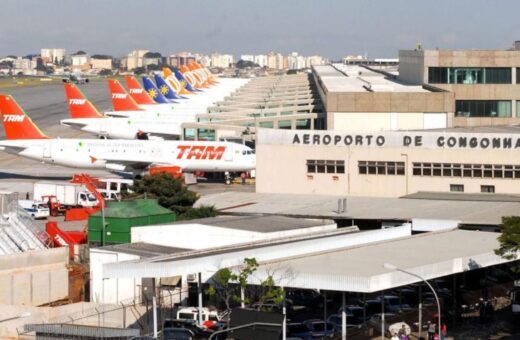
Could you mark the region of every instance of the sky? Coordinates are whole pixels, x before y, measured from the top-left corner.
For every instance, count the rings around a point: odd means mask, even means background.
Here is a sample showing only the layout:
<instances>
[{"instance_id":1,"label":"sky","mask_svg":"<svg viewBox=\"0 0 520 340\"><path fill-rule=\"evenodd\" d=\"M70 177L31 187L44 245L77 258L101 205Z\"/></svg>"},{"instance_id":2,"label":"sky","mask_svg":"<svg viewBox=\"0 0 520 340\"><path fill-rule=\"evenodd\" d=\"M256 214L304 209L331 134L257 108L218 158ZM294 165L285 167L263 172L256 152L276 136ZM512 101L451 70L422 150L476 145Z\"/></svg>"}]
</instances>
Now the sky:
<instances>
[{"instance_id":1,"label":"sky","mask_svg":"<svg viewBox=\"0 0 520 340\"><path fill-rule=\"evenodd\" d=\"M142 48L168 55L183 51L206 53L261 54L273 51L285 54L296 51L303 55L321 55L334 60L346 55L366 54L370 58L398 57L398 49L413 49L419 41L425 49L508 49L515 40L520 40L519 0L263 0L183 0L2 0L0 8L0 56L39 53L41 48L64 48L70 53L83 50L90 54L107 54L119 57L134 49Z\"/></svg>"}]
</instances>

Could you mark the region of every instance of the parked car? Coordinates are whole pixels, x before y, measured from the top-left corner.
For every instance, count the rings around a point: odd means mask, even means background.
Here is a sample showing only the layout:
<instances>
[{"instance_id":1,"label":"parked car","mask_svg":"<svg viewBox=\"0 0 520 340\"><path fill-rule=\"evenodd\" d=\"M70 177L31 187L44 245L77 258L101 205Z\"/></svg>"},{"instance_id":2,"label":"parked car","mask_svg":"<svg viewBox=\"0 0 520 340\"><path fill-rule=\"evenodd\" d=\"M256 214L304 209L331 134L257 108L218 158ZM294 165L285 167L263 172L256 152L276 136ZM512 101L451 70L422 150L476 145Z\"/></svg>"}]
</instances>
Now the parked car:
<instances>
[{"instance_id":1,"label":"parked car","mask_svg":"<svg viewBox=\"0 0 520 340\"><path fill-rule=\"evenodd\" d=\"M381 313L381 301L373 299L369 299L371 300L364 300L366 301L361 300L359 301L359 305L363 308L365 308L366 314L367 319L371 317L373 315L379 313Z\"/></svg>"},{"instance_id":2,"label":"parked car","mask_svg":"<svg viewBox=\"0 0 520 340\"><path fill-rule=\"evenodd\" d=\"M364 308L359 306L346 306L346 309L345 307L348 323L352 324L357 325L364 323L364 321L366 321L371 317L365 313L364 312ZM342 307L340 307L337 313L341 316L342 311ZM380 302L379 305L380 307Z\"/></svg>"},{"instance_id":3,"label":"parked car","mask_svg":"<svg viewBox=\"0 0 520 340\"><path fill-rule=\"evenodd\" d=\"M311 331L307 326L302 323L297 322L299 323L288 323L286 328L288 337L307 339L312 336Z\"/></svg>"},{"instance_id":4,"label":"parked car","mask_svg":"<svg viewBox=\"0 0 520 340\"><path fill-rule=\"evenodd\" d=\"M369 325L374 327L376 330L380 330L382 325L382 316L381 312L376 314L372 315L368 322ZM396 314L390 313L385 313L384 318L385 316L385 326L393 323L395 322L389 322L389 320L394 320L396 316Z\"/></svg>"},{"instance_id":5,"label":"parked car","mask_svg":"<svg viewBox=\"0 0 520 340\"><path fill-rule=\"evenodd\" d=\"M286 295L286 299L290 299L294 306L304 306L308 308L317 308L321 305L323 305L323 298L318 292L314 290L304 289L296 289L287 291Z\"/></svg>"},{"instance_id":6,"label":"parked car","mask_svg":"<svg viewBox=\"0 0 520 340\"><path fill-rule=\"evenodd\" d=\"M163 324L163 329L184 329L188 330L197 336L208 337L213 333L197 325L197 320L189 319L166 319Z\"/></svg>"},{"instance_id":7,"label":"parked car","mask_svg":"<svg viewBox=\"0 0 520 340\"><path fill-rule=\"evenodd\" d=\"M327 322L334 325L336 332L341 332L342 330L342 315L340 314L332 314L327 318ZM356 329L361 327L363 323L354 323L350 322L352 321L347 315L347 320L346 318L347 323L346 325L347 329L356 328Z\"/></svg>"},{"instance_id":8,"label":"parked car","mask_svg":"<svg viewBox=\"0 0 520 340\"><path fill-rule=\"evenodd\" d=\"M306 326L311 330L311 336L307 339L326 338L324 337L334 338L336 331L336 329L334 324L317 319L310 319L312 320L307 320L302 323Z\"/></svg>"},{"instance_id":9,"label":"parked car","mask_svg":"<svg viewBox=\"0 0 520 340\"><path fill-rule=\"evenodd\" d=\"M380 303L382 299L384 299L384 303L385 311L387 311L393 313L397 313L403 310L407 310L411 309L410 305L406 304L401 301L400 300L398 296L390 295L387 295L383 296L378 296L377 298Z\"/></svg>"},{"instance_id":10,"label":"parked car","mask_svg":"<svg viewBox=\"0 0 520 340\"><path fill-rule=\"evenodd\" d=\"M162 330L161 334L160 339L165 340L191 340L195 339L195 334L191 330L183 328L166 328Z\"/></svg>"}]
</instances>

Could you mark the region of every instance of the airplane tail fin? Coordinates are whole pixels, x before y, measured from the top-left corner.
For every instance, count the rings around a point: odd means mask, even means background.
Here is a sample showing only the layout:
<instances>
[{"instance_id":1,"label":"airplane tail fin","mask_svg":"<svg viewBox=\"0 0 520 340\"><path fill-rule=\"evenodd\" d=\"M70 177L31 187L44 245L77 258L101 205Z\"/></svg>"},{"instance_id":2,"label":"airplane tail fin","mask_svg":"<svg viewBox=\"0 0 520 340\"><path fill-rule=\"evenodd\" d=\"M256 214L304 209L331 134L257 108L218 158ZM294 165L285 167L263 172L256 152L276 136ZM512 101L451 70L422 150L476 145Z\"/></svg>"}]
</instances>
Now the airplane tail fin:
<instances>
[{"instance_id":1,"label":"airplane tail fin","mask_svg":"<svg viewBox=\"0 0 520 340\"><path fill-rule=\"evenodd\" d=\"M167 82L173 89L175 91L180 95L190 94L190 92L184 88L186 87L182 85L180 81L171 70L170 68L164 67L163 70L163 77Z\"/></svg>"},{"instance_id":2,"label":"airplane tail fin","mask_svg":"<svg viewBox=\"0 0 520 340\"><path fill-rule=\"evenodd\" d=\"M10 140L31 139L45 139L49 138L37 127L31 119L18 104L13 97L6 95L0 95L0 112L2 115L2 119L5 131L6 139Z\"/></svg>"},{"instance_id":3,"label":"airplane tail fin","mask_svg":"<svg viewBox=\"0 0 520 340\"><path fill-rule=\"evenodd\" d=\"M156 103L143 88L135 77L131 76L125 76L125 81L128 88L130 96L133 98L138 105L151 105Z\"/></svg>"},{"instance_id":4,"label":"airplane tail fin","mask_svg":"<svg viewBox=\"0 0 520 340\"><path fill-rule=\"evenodd\" d=\"M181 99L181 97L176 94L169 84L167 84L165 80L160 75L156 74L155 73L154 78L157 85L157 86L162 94L168 99L172 100L177 99Z\"/></svg>"},{"instance_id":5,"label":"airplane tail fin","mask_svg":"<svg viewBox=\"0 0 520 340\"><path fill-rule=\"evenodd\" d=\"M172 102L165 98L161 92L149 78L145 76L142 77L144 89L146 90L152 99L161 104L170 103Z\"/></svg>"},{"instance_id":6,"label":"airplane tail fin","mask_svg":"<svg viewBox=\"0 0 520 340\"><path fill-rule=\"evenodd\" d=\"M192 92L197 92L197 90L190 84L179 70L175 70L175 76L179 81L184 86L187 91Z\"/></svg>"},{"instance_id":7,"label":"airplane tail fin","mask_svg":"<svg viewBox=\"0 0 520 340\"><path fill-rule=\"evenodd\" d=\"M64 86L68 104L71 117L74 118L102 118L103 116L85 96L77 86L71 83L65 83Z\"/></svg>"},{"instance_id":8,"label":"airplane tail fin","mask_svg":"<svg viewBox=\"0 0 520 340\"><path fill-rule=\"evenodd\" d=\"M113 108L116 111L138 111L142 110L134 100L131 96L129 96L127 92L118 81L113 79L109 79L108 82Z\"/></svg>"}]
</instances>

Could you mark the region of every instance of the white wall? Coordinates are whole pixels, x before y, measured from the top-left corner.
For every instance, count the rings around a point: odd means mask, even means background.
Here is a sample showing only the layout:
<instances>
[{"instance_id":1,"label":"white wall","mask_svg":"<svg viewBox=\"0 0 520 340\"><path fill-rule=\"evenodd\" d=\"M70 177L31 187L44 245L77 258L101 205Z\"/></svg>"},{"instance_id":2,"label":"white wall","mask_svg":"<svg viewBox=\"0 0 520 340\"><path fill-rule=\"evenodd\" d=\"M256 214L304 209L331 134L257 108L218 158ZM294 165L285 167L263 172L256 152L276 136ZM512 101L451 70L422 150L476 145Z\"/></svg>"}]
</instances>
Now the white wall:
<instances>
[{"instance_id":1,"label":"white wall","mask_svg":"<svg viewBox=\"0 0 520 340\"><path fill-rule=\"evenodd\" d=\"M140 259L140 256L108 251L94 248L90 250L90 296L91 302L106 303L118 303L118 302L136 298L140 296L140 290L141 280L129 278L103 279L103 264L125 261L136 260Z\"/></svg>"},{"instance_id":2,"label":"white wall","mask_svg":"<svg viewBox=\"0 0 520 340\"><path fill-rule=\"evenodd\" d=\"M198 224L178 224L174 225L169 225L138 227L133 227L131 231L131 242L142 242L174 247L190 249L202 249L220 247L235 244L251 242L257 240L270 239L328 230L334 230L338 227L334 224L309 228L305 228L266 233L248 231Z\"/></svg>"}]
</instances>

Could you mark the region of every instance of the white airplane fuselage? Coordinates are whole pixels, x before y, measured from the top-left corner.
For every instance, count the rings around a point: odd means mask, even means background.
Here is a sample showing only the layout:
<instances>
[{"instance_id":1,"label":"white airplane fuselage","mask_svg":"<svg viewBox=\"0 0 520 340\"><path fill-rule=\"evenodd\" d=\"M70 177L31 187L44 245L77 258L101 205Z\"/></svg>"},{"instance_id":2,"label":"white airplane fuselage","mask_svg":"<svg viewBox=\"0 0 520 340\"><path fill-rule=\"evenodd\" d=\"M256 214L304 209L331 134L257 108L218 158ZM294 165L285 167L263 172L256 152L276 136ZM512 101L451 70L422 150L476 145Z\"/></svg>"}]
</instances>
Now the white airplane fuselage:
<instances>
[{"instance_id":1,"label":"white airplane fuselage","mask_svg":"<svg viewBox=\"0 0 520 340\"><path fill-rule=\"evenodd\" d=\"M34 139L32 140L8 140L0 141L0 148L7 152L41 162L77 168L92 168L124 171L151 166L174 166L186 171L225 172L241 172L255 169L256 159L253 151L248 147L237 143L221 142L179 141L130 140L84 139Z\"/></svg>"},{"instance_id":2,"label":"white airplane fuselage","mask_svg":"<svg viewBox=\"0 0 520 340\"><path fill-rule=\"evenodd\" d=\"M144 134L150 137L165 139L177 139L182 135L181 123L195 121L193 117L189 116L169 115L165 117L160 116L155 119L145 118L147 116L137 116L137 118L125 118L127 117L117 118L110 117L102 118L73 118L61 120L60 124L99 136L114 139L138 139L139 134Z\"/></svg>"}]
</instances>

